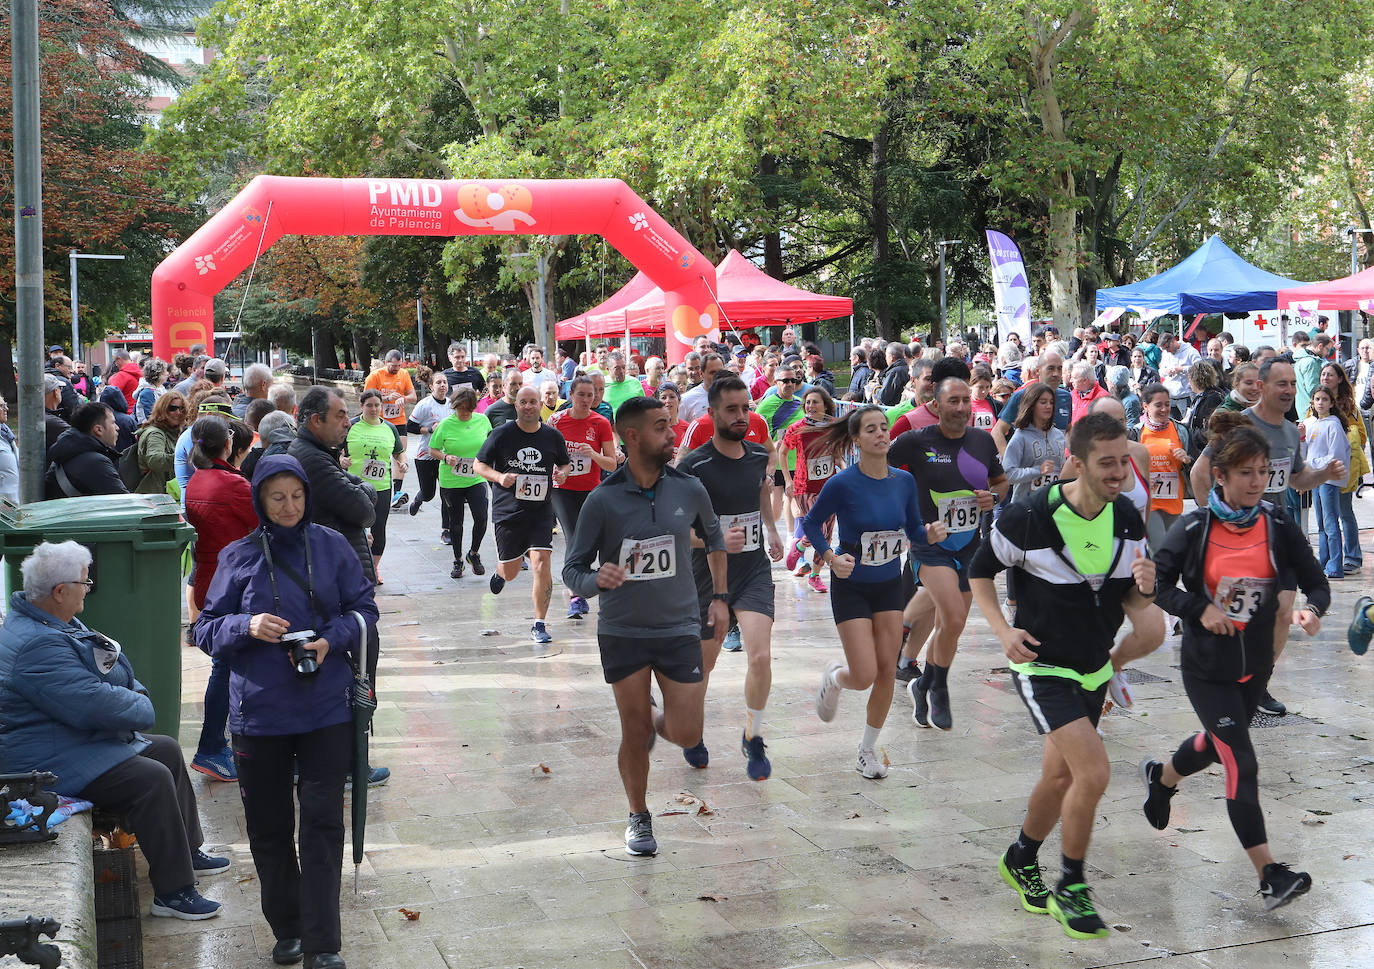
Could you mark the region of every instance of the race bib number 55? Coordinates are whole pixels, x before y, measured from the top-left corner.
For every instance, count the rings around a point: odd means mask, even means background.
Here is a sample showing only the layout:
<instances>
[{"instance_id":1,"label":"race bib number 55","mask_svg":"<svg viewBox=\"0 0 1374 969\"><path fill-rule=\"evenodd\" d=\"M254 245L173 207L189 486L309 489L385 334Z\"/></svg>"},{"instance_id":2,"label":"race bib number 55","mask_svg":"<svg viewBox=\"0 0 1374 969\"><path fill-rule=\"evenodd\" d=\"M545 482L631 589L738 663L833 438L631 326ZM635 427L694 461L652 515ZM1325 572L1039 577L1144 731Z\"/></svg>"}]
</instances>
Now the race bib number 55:
<instances>
[{"instance_id":1,"label":"race bib number 55","mask_svg":"<svg viewBox=\"0 0 1374 969\"><path fill-rule=\"evenodd\" d=\"M623 539L619 562L624 569L626 581L647 581L674 577L676 573L676 544L672 534L644 539Z\"/></svg>"}]
</instances>

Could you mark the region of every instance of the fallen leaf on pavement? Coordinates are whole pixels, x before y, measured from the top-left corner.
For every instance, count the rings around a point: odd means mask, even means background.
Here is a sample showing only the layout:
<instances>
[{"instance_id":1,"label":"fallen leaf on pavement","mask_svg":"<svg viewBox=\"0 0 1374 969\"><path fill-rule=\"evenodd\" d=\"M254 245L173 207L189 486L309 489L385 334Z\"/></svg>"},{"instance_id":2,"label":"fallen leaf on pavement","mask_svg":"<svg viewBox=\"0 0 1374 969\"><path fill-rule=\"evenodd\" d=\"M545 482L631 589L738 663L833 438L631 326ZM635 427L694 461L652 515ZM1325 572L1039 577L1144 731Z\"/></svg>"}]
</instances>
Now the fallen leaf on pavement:
<instances>
[{"instance_id":1,"label":"fallen leaf on pavement","mask_svg":"<svg viewBox=\"0 0 1374 969\"><path fill-rule=\"evenodd\" d=\"M546 764L540 763L531 769L534 776L539 776L551 774L551 769Z\"/></svg>"},{"instance_id":2,"label":"fallen leaf on pavement","mask_svg":"<svg viewBox=\"0 0 1374 969\"><path fill-rule=\"evenodd\" d=\"M714 813L702 799L690 792L683 792L676 793L673 803L687 809L676 813L694 813L700 816L710 816Z\"/></svg>"},{"instance_id":3,"label":"fallen leaf on pavement","mask_svg":"<svg viewBox=\"0 0 1374 969\"><path fill-rule=\"evenodd\" d=\"M420 912L411 910L404 908L400 908L398 911L409 921L417 921L420 917Z\"/></svg>"}]
</instances>

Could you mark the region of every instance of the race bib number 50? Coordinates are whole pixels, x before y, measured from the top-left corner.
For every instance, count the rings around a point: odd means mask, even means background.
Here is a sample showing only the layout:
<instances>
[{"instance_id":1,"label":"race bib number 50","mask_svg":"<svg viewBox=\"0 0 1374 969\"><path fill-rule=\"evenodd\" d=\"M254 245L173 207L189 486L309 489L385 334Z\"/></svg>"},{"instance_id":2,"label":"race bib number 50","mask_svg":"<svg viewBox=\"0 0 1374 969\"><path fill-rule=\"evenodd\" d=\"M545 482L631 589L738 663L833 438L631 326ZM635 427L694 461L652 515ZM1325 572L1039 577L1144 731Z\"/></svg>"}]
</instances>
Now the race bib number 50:
<instances>
[{"instance_id":1,"label":"race bib number 50","mask_svg":"<svg viewBox=\"0 0 1374 969\"><path fill-rule=\"evenodd\" d=\"M676 544L672 534L644 539L623 539L619 562L624 569L626 581L648 581L674 577L676 573Z\"/></svg>"},{"instance_id":2,"label":"race bib number 50","mask_svg":"<svg viewBox=\"0 0 1374 969\"><path fill-rule=\"evenodd\" d=\"M899 530L865 531L860 536L860 551L859 564L867 566L882 566L898 558L905 553L907 546L905 533Z\"/></svg>"},{"instance_id":3,"label":"race bib number 50","mask_svg":"<svg viewBox=\"0 0 1374 969\"><path fill-rule=\"evenodd\" d=\"M548 499L548 479L545 475L519 474L516 479L514 489L516 500L535 502L542 502Z\"/></svg>"}]
</instances>

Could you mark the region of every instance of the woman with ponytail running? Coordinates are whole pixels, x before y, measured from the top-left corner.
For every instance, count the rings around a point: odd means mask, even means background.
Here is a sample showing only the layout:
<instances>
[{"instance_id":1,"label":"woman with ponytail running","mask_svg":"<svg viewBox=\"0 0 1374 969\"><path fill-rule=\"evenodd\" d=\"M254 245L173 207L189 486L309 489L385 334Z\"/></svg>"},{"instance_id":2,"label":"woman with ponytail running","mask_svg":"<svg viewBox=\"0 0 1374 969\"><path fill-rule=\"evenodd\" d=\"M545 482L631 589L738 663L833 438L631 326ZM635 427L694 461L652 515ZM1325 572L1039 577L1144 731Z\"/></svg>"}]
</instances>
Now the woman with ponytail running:
<instances>
[{"instance_id":1,"label":"woman with ponytail running","mask_svg":"<svg viewBox=\"0 0 1374 969\"><path fill-rule=\"evenodd\" d=\"M835 473L842 462L839 456L829 453L807 454L824 430L834 421L835 405L832 396L820 387L813 387L803 395L803 420L788 427L779 444L779 463L785 466L795 460L788 495L796 524L787 561L788 569L796 574L807 575L807 583L813 591L823 594L828 591L820 577L821 563L817 560L804 536L802 522L825 484ZM810 572L798 572L798 559L805 559ZM833 520L823 524L828 539L833 535Z\"/></svg>"}]
</instances>

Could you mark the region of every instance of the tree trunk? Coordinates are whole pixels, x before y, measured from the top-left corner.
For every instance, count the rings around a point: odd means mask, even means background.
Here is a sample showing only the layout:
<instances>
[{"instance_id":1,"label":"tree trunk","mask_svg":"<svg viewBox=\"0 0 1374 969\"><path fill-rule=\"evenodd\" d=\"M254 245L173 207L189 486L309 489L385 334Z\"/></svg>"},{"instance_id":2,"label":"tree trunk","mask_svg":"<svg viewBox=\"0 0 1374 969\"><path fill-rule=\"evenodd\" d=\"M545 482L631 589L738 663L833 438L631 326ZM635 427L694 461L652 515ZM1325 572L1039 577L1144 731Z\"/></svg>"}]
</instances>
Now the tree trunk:
<instances>
[{"instance_id":1,"label":"tree trunk","mask_svg":"<svg viewBox=\"0 0 1374 969\"><path fill-rule=\"evenodd\" d=\"M369 371L373 352L369 336L359 328L351 330L351 344L353 360L353 369L365 372Z\"/></svg>"},{"instance_id":2,"label":"tree trunk","mask_svg":"<svg viewBox=\"0 0 1374 969\"><path fill-rule=\"evenodd\" d=\"M312 329L312 355L316 369L339 369L339 363L331 330L325 326L317 326Z\"/></svg>"},{"instance_id":3,"label":"tree trunk","mask_svg":"<svg viewBox=\"0 0 1374 969\"><path fill-rule=\"evenodd\" d=\"M887 172L886 168L891 124L890 115L886 115L874 135L871 158L873 174L872 198L873 266L875 275L880 275L891 259L889 231L890 225ZM885 290L879 288L874 311L878 334L882 340L891 341L896 337L892 307Z\"/></svg>"}]
</instances>

